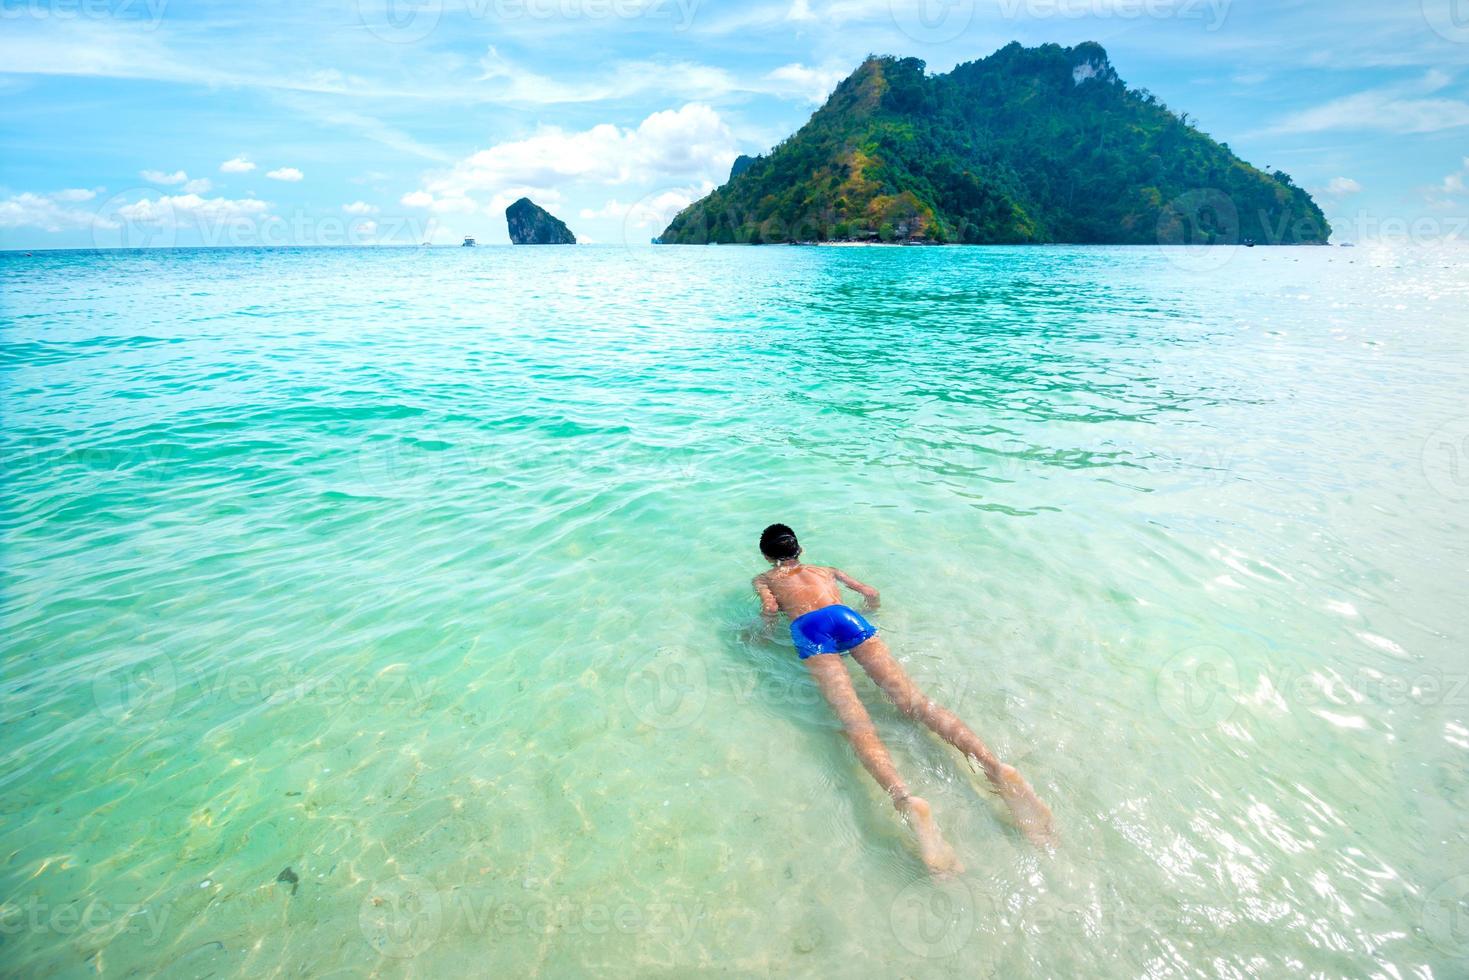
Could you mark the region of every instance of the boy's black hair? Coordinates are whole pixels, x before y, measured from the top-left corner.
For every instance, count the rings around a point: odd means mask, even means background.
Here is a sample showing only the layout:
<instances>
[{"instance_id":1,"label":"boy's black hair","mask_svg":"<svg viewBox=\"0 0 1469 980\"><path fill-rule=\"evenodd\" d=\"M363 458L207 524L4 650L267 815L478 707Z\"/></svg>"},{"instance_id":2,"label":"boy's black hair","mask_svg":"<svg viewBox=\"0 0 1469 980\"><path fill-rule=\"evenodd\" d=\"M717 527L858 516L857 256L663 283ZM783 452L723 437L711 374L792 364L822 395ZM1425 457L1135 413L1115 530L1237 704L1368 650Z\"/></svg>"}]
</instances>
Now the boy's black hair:
<instances>
[{"instance_id":1,"label":"boy's black hair","mask_svg":"<svg viewBox=\"0 0 1469 980\"><path fill-rule=\"evenodd\" d=\"M787 525L778 523L768 526L762 533L759 546L763 555L772 560L789 560L797 557L801 550L793 530Z\"/></svg>"}]
</instances>

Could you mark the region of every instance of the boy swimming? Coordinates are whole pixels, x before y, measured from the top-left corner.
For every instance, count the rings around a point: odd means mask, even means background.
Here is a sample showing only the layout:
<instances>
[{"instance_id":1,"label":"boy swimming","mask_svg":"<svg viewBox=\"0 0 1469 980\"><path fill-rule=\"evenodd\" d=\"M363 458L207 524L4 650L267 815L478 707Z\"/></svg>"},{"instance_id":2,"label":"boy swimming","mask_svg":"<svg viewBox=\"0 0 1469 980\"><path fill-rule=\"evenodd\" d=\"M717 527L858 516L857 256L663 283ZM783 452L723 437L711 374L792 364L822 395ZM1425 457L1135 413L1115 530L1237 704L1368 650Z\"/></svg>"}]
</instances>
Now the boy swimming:
<instances>
[{"instance_id":1,"label":"boy swimming","mask_svg":"<svg viewBox=\"0 0 1469 980\"><path fill-rule=\"evenodd\" d=\"M1015 768L1000 762L985 745L956 715L927 698L892 656L878 632L860 613L842 604L839 584L863 596L868 612L879 608L879 591L834 568L804 565L799 560L802 550L791 527L774 523L761 534L760 551L773 567L752 581L768 622L783 612L791 618L790 631L800 657L843 726L844 732L865 769L891 797L896 808L911 822L924 863L936 874L957 873L964 869L940 833L927 802L911 793L894 766L852 684L841 655L848 653L905 715L919 721L978 764L1007 805L1024 835L1039 846L1049 844L1052 836L1052 814Z\"/></svg>"}]
</instances>

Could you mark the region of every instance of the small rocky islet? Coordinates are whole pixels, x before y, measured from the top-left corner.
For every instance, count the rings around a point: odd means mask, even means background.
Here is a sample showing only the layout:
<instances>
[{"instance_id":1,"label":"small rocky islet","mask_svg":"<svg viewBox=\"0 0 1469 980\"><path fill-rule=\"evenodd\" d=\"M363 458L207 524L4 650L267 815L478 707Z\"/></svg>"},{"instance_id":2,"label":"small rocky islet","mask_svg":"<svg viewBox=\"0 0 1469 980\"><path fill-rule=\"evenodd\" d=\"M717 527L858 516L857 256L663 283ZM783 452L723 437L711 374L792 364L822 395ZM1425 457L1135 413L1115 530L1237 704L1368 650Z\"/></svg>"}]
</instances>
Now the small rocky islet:
<instances>
[{"instance_id":1,"label":"small rocky islet","mask_svg":"<svg viewBox=\"0 0 1469 980\"><path fill-rule=\"evenodd\" d=\"M523 197L506 207L506 216L510 240L515 245L547 245L576 244L576 237L565 223L527 198Z\"/></svg>"}]
</instances>

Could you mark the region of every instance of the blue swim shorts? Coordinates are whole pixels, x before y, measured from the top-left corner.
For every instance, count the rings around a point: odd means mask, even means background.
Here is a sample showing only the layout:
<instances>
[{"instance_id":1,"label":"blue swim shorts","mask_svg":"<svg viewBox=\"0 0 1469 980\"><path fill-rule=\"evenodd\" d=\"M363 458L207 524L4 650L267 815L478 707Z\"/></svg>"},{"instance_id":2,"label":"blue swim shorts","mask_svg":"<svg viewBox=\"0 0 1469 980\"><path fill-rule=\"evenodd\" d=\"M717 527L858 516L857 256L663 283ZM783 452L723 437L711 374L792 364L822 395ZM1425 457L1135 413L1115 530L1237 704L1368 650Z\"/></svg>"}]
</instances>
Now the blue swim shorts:
<instances>
[{"instance_id":1,"label":"blue swim shorts","mask_svg":"<svg viewBox=\"0 0 1469 980\"><path fill-rule=\"evenodd\" d=\"M801 660L820 654L835 654L844 653L860 645L877 634L878 630L854 610L844 605L831 605L805 614L792 621L790 627L792 637Z\"/></svg>"}]
</instances>

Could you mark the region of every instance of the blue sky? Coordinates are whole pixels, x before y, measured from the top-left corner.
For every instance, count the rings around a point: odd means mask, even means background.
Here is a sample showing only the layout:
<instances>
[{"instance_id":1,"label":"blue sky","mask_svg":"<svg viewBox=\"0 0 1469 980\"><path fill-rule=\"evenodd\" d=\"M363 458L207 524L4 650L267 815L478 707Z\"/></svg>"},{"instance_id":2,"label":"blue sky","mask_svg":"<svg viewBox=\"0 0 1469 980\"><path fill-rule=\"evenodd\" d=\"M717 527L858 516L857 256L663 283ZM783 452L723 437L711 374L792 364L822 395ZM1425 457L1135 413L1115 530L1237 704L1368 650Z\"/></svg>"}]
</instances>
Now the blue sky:
<instances>
[{"instance_id":1,"label":"blue sky","mask_svg":"<svg viewBox=\"0 0 1469 980\"><path fill-rule=\"evenodd\" d=\"M211 0L0 0L0 248L197 244L304 244L505 241L504 205L525 193L563 218L584 241L646 243L682 205L725 179L734 154L760 152L794 131L868 52L918 56L935 72L989 54L1006 43L1099 41L1129 85L1148 88L1255 165L1284 169L1317 195L1342 240L1469 238L1469 0L528 0L340 0L318 3L218 3Z\"/></svg>"}]
</instances>

